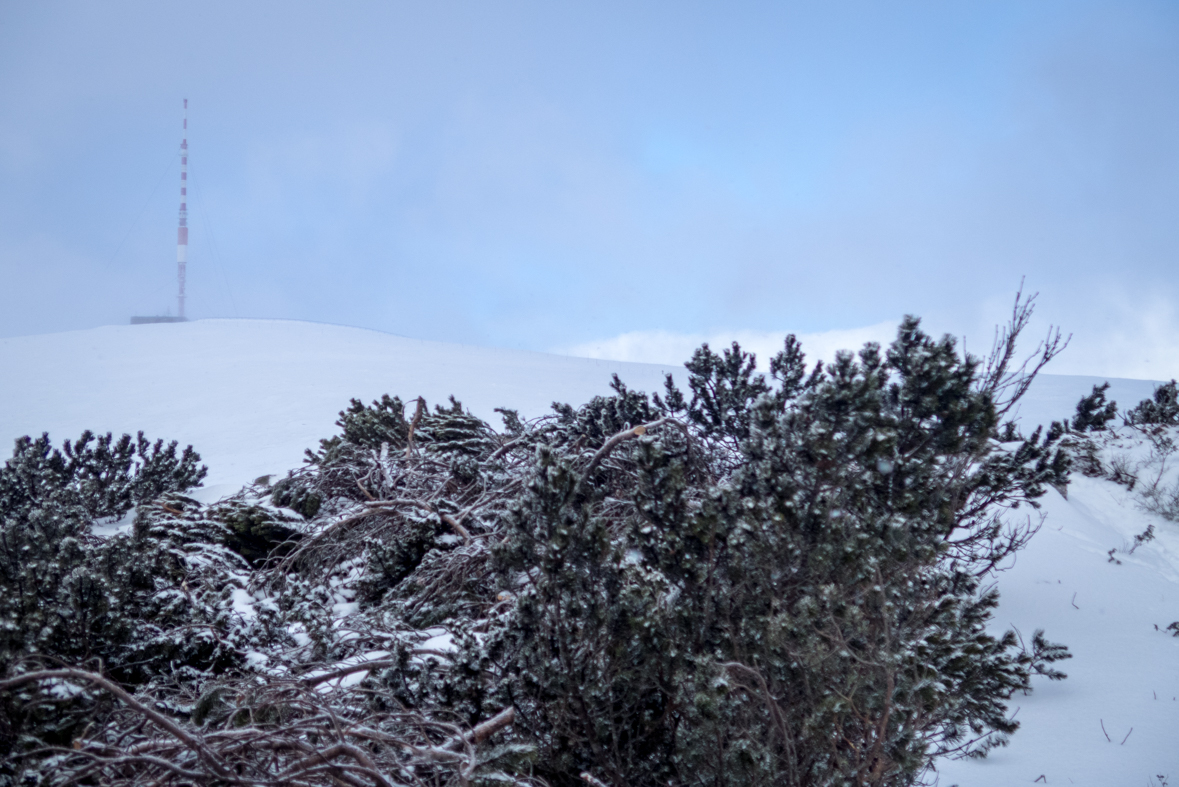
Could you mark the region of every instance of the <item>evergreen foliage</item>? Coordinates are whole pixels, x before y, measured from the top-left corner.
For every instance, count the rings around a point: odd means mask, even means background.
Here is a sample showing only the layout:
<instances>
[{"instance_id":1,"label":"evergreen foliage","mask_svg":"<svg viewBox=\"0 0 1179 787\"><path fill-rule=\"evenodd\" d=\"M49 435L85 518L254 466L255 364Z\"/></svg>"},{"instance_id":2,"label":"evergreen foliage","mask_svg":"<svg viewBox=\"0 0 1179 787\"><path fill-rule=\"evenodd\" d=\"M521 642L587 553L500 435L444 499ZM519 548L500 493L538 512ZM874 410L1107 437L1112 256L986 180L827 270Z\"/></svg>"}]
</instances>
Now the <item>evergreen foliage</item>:
<instances>
[{"instance_id":1,"label":"evergreen foliage","mask_svg":"<svg viewBox=\"0 0 1179 787\"><path fill-rule=\"evenodd\" d=\"M757 359L753 354L742 351L738 343L734 343L719 356L710 350L707 344L702 345L685 365L689 373L689 386L693 395L687 409L690 421L700 427L705 437L722 439L735 449L749 436L752 403L770 391L763 375L755 373Z\"/></svg>"},{"instance_id":2,"label":"evergreen foliage","mask_svg":"<svg viewBox=\"0 0 1179 787\"><path fill-rule=\"evenodd\" d=\"M351 400L349 408L341 412L337 424L342 430L341 437L346 441L355 445L379 450L383 442L393 447L404 447L408 438L409 425L404 416L404 406L399 397L390 398L386 393L380 400L374 400L371 406L366 406L356 399Z\"/></svg>"},{"instance_id":3,"label":"evergreen foliage","mask_svg":"<svg viewBox=\"0 0 1179 787\"><path fill-rule=\"evenodd\" d=\"M1015 729L1003 702L1066 652L1038 639L1030 652L1019 646L1013 633L996 639L985 632L998 594L980 589L980 577L1024 542L1029 532L1004 530L1000 514L1043 495L1045 483L1067 483L1067 457L1037 434L1009 453L990 440L995 417L989 391L977 390L977 361L959 356L951 339L931 340L909 319L886 354L871 345L810 376L787 375L794 385L770 390L735 347L721 364L702 362L691 379L700 440L714 452L740 446L738 469L719 486L706 483L678 429L636 439L625 475L580 475L575 463L542 449L527 498L508 515L499 554L506 572L528 577L500 642L512 679L506 686L558 783L586 768L610 783L815 784L912 784L935 754L958 750L983 753ZM802 367L787 345L775 368ZM628 498L635 507L621 511L611 501Z\"/></svg>"},{"instance_id":4,"label":"evergreen foliage","mask_svg":"<svg viewBox=\"0 0 1179 787\"><path fill-rule=\"evenodd\" d=\"M13 455L0 470L0 511L11 512L32 507L51 498L67 496L93 518L122 516L136 504L153 498L166 491L187 489L200 484L208 469L198 465L201 457L189 446L177 457L177 442L173 441L165 447L162 439L151 444L140 431L135 439L125 434L116 442L110 433L100 437L87 430L75 441L64 441L61 451L52 447L48 433L36 439L25 437L17 439Z\"/></svg>"},{"instance_id":5,"label":"evergreen foliage","mask_svg":"<svg viewBox=\"0 0 1179 787\"><path fill-rule=\"evenodd\" d=\"M247 560L251 566L257 567L270 558L281 558L292 550L301 534L296 528L296 522L271 508L231 500L214 506L206 512L205 516L225 526L218 541Z\"/></svg>"},{"instance_id":6,"label":"evergreen foliage","mask_svg":"<svg viewBox=\"0 0 1179 787\"><path fill-rule=\"evenodd\" d=\"M292 510L298 513L306 519L314 518L318 513L323 501L312 485L302 475L298 476L292 471L288 476L274 484L271 491L271 498L274 505Z\"/></svg>"},{"instance_id":7,"label":"evergreen foliage","mask_svg":"<svg viewBox=\"0 0 1179 787\"><path fill-rule=\"evenodd\" d=\"M414 436L420 440L428 453L447 456L452 459L463 457L479 458L490 454L498 445L494 438L494 433L487 424L464 410L461 403L451 396L449 407L436 406L434 413L424 417Z\"/></svg>"},{"instance_id":8,"label":"evergreen foliage","mask_svg":"<svg viewBox=\"0 0 1179 787\"><path fill-rule=\"evenodd\" d=\"M1106 401L1105 394L1109 387L1109 383L1105 382L1100 385L1094 385L1091 393L1081 398L1076 407L1076 411L1071 423L1072 429L1077 432L1100 431L1106 428L1109 421L1113 420L1117 412L1117 406L1115 401Z\"/></svg>"},{"instance_id":9,"label":"evergreen foliage","mask_svg":"<svg viewBox=\"0 0 1179 787\"><path fill-rule=\"evenodd\" d=\"M100 664L109 675L127 684L141 684L177 671L223 669L241 656L225 645L229 624L219 604L229 574L244 567L237 556L210 543L221 526L208 521L186 522L180 515L164 530L152 524L158 513L142 507L145 502L178 514L195 503L172 492L194 486L207 472L190 446L177 458L175 447L126 436L117 442L87 433L58 451L51 448L47 434L36 441L22 437L0 474L0 672L21 671L31 658L81 664ZM0 725L12 734L0 737L0 760L17 745L62 743L104 703L86 692L41 693L30 690L0 699ZM141 504L133 533L101 539L91 535L94 519L124 515L136 501Z\"/></svg>"},{"instance_id":10,"label":"evergreen foliage","mask_svg":"<svg viewBox=\"0 0 1179 787\"><path fill-rule=\"evenodd\" d=\"M72 783L520 784L906 786L923 779L938 756L981 756L1017 729L1006 702L1036 676L1064 678L1053 665L1070 655L1038 630L1030 641L987 633L999 598L992 575L1038 528L1037 501L1048 485L1066 486L1070 459L1058 446L1066 425L1024 438L997 426L1028 380L1007 370L1024 313L987 363L960 352L952 338L934 339L908 317L887 349L873 344L810 369L794 336L769 362L767 377L737 344L718 355L704 345L688 361L687 394L669 379L662 394L648 397L613 378L612 393L529 422L502 410L506 432L497 433L454 401L430 411L422 401L385 396L367 406L354 399L304 468L208 507L179 493L203 476L192 453L84 437L57 453L43 440L20 442L0 481L0 752L13 763L7 776ZM94 519L125 512L138 504L133 532L102 539L90 535ZM1105 417L1096 387L1084 428ZM62 661L91 671L50 670Z\"/></svg>"},{"instance_id":11,"label":"evergreen foliage","mask_svg":"<svg viewBox=\"0 0 1179 787\"><path fill-rule=\"evenodd\" d=\"M1156 388L1151 398L1143 400L1126 415L1128 423L1136 425L1174 425L1179 424L1179 384L1173 380Z\"/></svg>"}]
</instances>

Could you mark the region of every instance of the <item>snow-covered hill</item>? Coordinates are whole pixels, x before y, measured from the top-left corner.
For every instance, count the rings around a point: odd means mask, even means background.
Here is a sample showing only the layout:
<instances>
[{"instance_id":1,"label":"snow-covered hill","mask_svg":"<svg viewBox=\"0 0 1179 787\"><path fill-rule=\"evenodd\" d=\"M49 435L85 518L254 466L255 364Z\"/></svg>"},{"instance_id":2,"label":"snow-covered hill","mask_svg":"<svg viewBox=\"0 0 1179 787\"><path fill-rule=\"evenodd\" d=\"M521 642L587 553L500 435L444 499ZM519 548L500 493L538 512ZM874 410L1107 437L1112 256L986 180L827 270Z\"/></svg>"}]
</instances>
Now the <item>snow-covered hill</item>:
<instances>
[{"instance_id":1,"label":"snow-covered hill","mask_svg":"<svg viewBox=\"0 0 1179 787\"><path fill-rule=\"evenodd\" d=\"M195 446L210 470L205 486L237 488L263 474L282 473L301 464L304 450L336 432L335 418L354 396L367 403L385 393L409 399L422 395L430 404L445 403L452 393L475 414L498 426L497 406L518 409L525 417L545 414L554 400L577 403L607 392L614 371L637 390L661 390L664 373L672 368L417 340L356 328L292 321L248 320L208 320L185 323L109 327L0 340L0 443L7 457L12 438L49 431L56 442L88 429L101 433L145 431L150 438L164 437Z\"/></svg>"},{"instance_id":2,"label":"snow-covered hill","mask_svg":"<svg viewBox=\"0 0 1179 787\"><path fill-rule=\"evenodd\" d=\"M344 326L277 320L202 320L188 323L108 327L0 340L0 447L19 436L49 431L55 440L76 436L83 430L145 433L194 445L210 468L206 486L241 485L263 474L282 472L300 463L304 450L335 431L335 417L353 396L366 402L385 393L443 404L452 393L475 414L497 425L496 407L514 408L529 417L544 414L554 400L577 404L609 391L610 374L617 372L632 389L661 391L665 372L681 375L683 368L600 360L426 341ZM1077 399L1102 378L1042 375L1020 410L1024 424L1043 423L1071 412ZM1138 380L1111 380L1110 398L1134 403L1149 395L1155 383Z\"/></svg>"},{"instance_id":3,"label":"snow-covered hill","mask_svg":"<svg viewBox=\"0 0 1179 787\"><path fill-rule=\"evenodd\" d=\"M493 408L511 407L530 417L544 413L553 400L578 403L607 390L614 371L633 388L651 391L662 386L664 367L420 341L360 329L285 321L214 320L172 325L121 326L0 341L0 446L18 436L48 431L57 443L84 430L145 433L193 444L211 468L205 498L223 495L262 474L281 473L300 464L303 450L335 431L335 417L353 396L367 401L386 393L442 403L452 393L476 414L498 424ZM1067 644L1075 657L1062 665L1070 678L1058 684L1040 680L1033 694L1013 700L1023 726L1006 749L998 749L985 761L942 763L939 783L998 787L1010 784L1143 785L1179 784L1179 641L1164 629L1179 617L1179 526L1142 510L1139 497L1121 485L1076 474L1067 500L1053 490L1045 498L1046 525L999 581L1003 599L996 626L1015 626L1029 639L1035 628L1045 628L1049 639ZM1069 415L1079 397L1103 379L1046 375L1039 379L1020 410L1024 427ZM1150 395L1155 382L1112 379L1109 395L1125 408ZM1158 537L1127 555L1130 543L1151 523ZM1147 462L1142 448L1127 447L1134 461ZM1107 552L1116 547L1121 564L1111 563Z\"/></svg>"}]
</instances>

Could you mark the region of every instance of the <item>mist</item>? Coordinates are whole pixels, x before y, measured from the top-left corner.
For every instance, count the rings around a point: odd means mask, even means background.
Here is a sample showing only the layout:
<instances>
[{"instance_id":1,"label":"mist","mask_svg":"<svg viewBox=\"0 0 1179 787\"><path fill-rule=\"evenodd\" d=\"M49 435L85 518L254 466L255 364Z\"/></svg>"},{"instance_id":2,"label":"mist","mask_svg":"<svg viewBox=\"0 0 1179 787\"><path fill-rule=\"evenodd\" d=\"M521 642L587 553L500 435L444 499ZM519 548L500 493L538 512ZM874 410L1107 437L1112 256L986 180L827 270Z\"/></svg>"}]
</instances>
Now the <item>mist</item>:
<instances>
[{"instance_id":1,"label":"mist","mask_svg":"<svg viewBox=\"0 0 1179 787\"><path fill-rule=\"evenodd\" d=\"M1058 324L1073 341L1050 372L1165 379L1178 374L1175 275L1179 168L1179 11L1156 2L822 4L720 4L354 3L329 8L311 3L48 3L0 9L0 322L0 337L123 324L133 315L175 312L175 223L181 102L190 99L189 316L277 318L339 323L427 339L560 352L619 346L620 337L752 335L859 335L911 312L981 351L1020 287L1039 293L1036 331Z\"/></svg>"}]
</instances>

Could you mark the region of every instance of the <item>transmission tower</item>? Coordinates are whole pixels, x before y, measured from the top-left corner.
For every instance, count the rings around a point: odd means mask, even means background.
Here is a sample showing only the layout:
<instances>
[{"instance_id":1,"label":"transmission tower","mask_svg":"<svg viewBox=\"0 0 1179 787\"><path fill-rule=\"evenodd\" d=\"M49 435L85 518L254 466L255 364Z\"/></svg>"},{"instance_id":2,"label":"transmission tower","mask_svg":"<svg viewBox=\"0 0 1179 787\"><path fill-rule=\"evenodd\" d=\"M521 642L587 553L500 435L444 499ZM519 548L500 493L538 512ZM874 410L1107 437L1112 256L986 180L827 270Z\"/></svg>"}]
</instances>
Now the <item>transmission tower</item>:
<instances>
[{"instance_id":1,"label":"transmission tower","mask_svg":"<svg viewBox=\"0 0 1179 787\"><path fill-rule=\"evenodd\" d=\"M184 98L184 107L183 134L180 150L181 171L180 176L180 200L178 230L177 257L178 275L178 315L181 320L185 319L187 245L188 244L187 207L187 160L188 156L187 133L187 98Z\"/></svg>"}]
</instances>

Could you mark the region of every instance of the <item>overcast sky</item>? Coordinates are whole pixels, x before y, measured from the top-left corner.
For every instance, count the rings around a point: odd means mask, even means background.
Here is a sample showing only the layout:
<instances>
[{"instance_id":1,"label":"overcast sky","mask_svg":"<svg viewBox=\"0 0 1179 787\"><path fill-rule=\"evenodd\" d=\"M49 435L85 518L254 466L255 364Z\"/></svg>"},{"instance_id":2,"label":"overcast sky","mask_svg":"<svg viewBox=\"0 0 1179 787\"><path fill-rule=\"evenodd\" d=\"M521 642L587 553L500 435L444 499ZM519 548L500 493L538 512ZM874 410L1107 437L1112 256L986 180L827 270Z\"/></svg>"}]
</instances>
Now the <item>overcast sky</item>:
<instances>
[{"instance_id":1,"label":"overcast sky","mask_svg":"<svg viewBox=\"0 0 1179 787\"><path fill-rule=\"evenodd\" d=\"M1023 276L1040 297L1038 332L1059 323L1075 340L1053 371L1159 378L1179 375L1179 5L1172 2L787 3L593 2L84 3L0 2L0 337L123 323L132 315L175 311L175 241L181 101L189 98L190 190L189 314L194 317L276 317L341 323L429 339L671 361L696 339L801 333L862 339L911 312L983 350Z\"/></svg>"}]
</instances>

